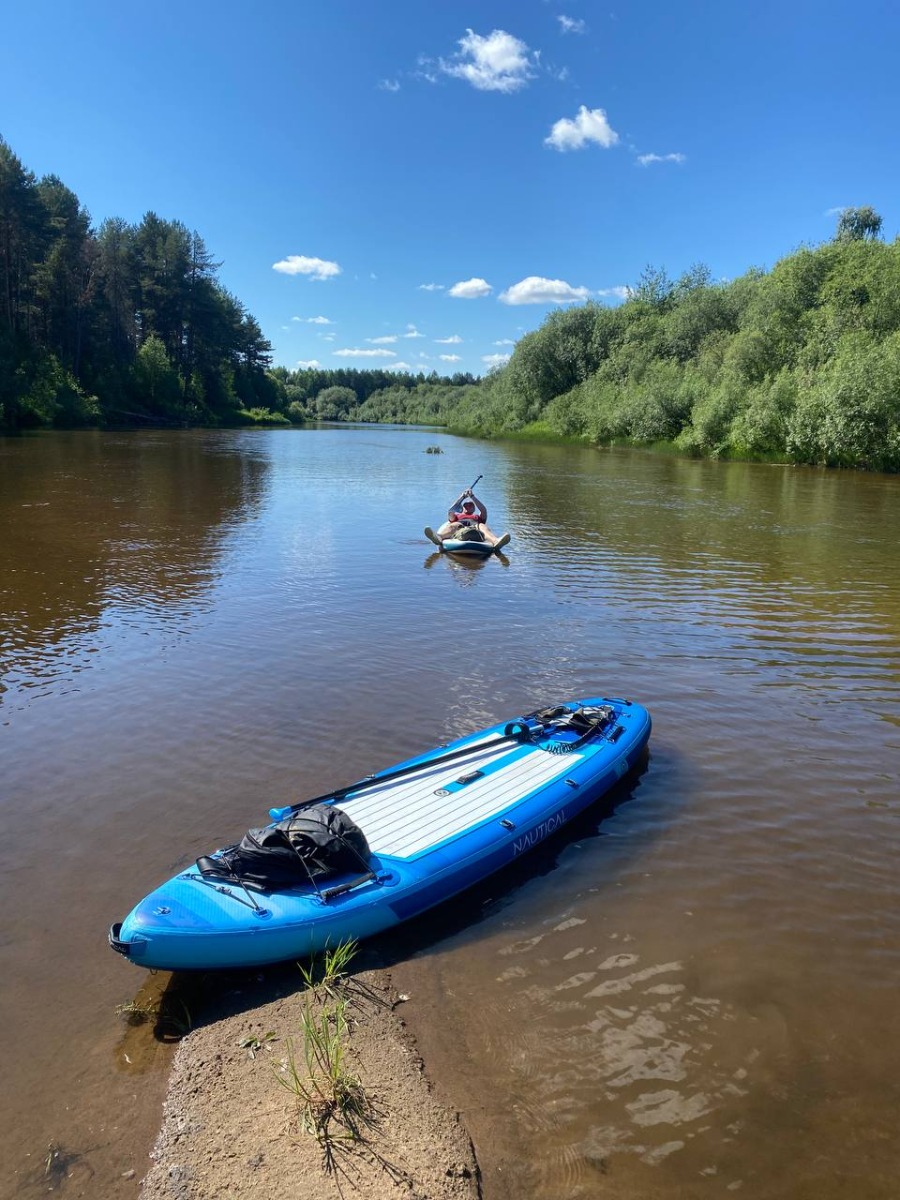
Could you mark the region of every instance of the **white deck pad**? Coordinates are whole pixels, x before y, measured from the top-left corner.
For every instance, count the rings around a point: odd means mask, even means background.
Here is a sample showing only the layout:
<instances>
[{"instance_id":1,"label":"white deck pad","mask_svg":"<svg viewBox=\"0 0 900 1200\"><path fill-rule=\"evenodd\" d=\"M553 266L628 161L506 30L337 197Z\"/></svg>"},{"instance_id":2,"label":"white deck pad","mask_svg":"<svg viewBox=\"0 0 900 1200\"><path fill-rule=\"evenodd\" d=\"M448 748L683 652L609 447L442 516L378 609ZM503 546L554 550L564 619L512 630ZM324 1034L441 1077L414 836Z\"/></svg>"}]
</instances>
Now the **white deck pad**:
<instances>
[{"instance_id":1,"label":"white deck pad","mask_svg":"<svg viewBox=\"0 0 900 1200\"><path fill-rule=\"evenodd\" d=\"M508 745L473 751L473 755L423 768L410 776L341 800L342 806L363 831L373 852L410 859L498 814L551 781L569 773L584 757L584 753L553 754L530 746ZM469 773L487 768L508 759L484 776L442 795L436 794Z\"/></svg>"}]
</instances>

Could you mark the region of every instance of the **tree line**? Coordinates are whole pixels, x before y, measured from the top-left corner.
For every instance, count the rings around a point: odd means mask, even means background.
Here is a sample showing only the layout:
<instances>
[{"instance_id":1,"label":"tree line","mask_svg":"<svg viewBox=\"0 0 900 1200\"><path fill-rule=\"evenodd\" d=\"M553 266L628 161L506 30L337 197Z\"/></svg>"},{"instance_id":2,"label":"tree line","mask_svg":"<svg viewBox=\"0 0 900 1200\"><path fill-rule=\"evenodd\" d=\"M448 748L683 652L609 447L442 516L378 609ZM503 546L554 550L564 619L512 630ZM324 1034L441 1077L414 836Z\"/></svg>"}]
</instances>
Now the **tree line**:
<instances>
[{"instance_id":1,"label":"tree line","mask_svg":"<svg viewBox=\"0 0 900 1200\"><path fill-rule=\"evenodd\" d=\"M94 230L89 214L76 196L55 174L37 179L0 138L0 428L129 423L179 424L224 422L248 407L269 403L278 389L268 373L272 350L257 322L215 278L218 267L199 234L149 211L138 225L111 217Z\"/></svg>"},{"instance_id":2,"label":"tree line","mask_svg":"<svg viewBox=\"0 0 900 1200\"><path fill-rule=\"evenodd\" d=\"M277 410L289 422L320 421L337 421L389 423L445 424L454 411L459 395L478 384L477 376L459 371L451 376L439 376L436 371L415 373L377 369L348 369L302 368L293 372L279 367L270 372L278 384Z\"/></svg>"},{"instance_id":3,"label":"tree line","mask_svg":"<svg viewBox=\"0 0 900 1200\"><path fill-rule=\"evenodd\" d=\"M55 175L36 180L0 138L0 429L76 425L290 423L317 420L436 424L474 435L561 436L599 445L665 443L698 455L900 470L900 238L887 244L881 237L882 218L869 207L843 209L833 239L818 246L801 246L767 270L753 268L734 280L720 281L699 264L672 281L663 269L647 268L619 307L590 303L555 311L516 344L509 362L482 379L461 371L451 376L377 369L271 368L271 348L257 322L216 279L218 267L199 234L149 211L136 226L112 217L95 229L79 199Z\"/></svg>"},{"instance_id":4,"label":"tree line","mask_svg":"<svg viewBox=\"0 0 900 1200\"><path fill-rule=\"evenodd\" d=\"M594 444L670 444L691 454L900 471L900 238L886 244L880 237L882 218L869 207L843 210L833 239L816 247L804 246L778 261L770 271L753 269L733 281L714 281L708 268L699 264L673 282L663 270L647 268L622 305L612 309L592 303L551 313L542 326L519 340L508 364L462 398L451 424L469 433L500 434L525 431L578 438Z\"/></svg>"}]
</instances>

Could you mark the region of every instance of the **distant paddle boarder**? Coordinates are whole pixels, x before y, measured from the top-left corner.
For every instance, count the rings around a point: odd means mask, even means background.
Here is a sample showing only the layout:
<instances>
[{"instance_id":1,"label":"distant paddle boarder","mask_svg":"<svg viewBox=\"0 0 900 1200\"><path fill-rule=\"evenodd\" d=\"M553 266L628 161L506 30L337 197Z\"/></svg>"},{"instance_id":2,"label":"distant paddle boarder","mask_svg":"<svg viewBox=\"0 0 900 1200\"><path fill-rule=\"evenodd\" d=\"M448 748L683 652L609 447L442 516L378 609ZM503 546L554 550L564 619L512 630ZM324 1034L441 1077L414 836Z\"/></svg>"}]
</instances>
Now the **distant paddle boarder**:
<instances>
[{"instance_id":1,"label":"distant paddle boarder","mask_svg":"<svg viewBox=\"0 0 900 1200\"><path fill-rule=\"evenodd\" d=\"M436 532L430 527L426 527L424 533L436 545L441 546L445 539L458 539L473 535L468 531L475 531L482 536L477 540L482 540L498 551L510 541L510 533L505 533L498 537L487 525L488 516L486 507L475 495L472 488L468 488L451 504L446 522Z\"/></svg>"}]
</instances>

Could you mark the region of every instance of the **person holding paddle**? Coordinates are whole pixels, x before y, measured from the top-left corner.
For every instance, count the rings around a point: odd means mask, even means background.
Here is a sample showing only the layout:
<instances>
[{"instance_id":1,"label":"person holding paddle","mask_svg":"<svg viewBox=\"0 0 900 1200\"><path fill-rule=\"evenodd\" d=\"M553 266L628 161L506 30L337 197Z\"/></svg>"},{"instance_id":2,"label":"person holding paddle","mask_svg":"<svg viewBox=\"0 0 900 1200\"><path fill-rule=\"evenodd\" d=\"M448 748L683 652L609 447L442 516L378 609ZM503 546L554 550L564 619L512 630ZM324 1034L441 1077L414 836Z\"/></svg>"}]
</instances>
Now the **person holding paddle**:
<instances>
[{"instance_id":1,"label":"person holding paddle","mask_svg":"<svg viewBox=\"0 0 900 1200\"><path fill-rule=\"evenodd\" d=\"M487 524L487 508L475 495L472 488L468 488L460 494L450 507L447 520L436 533L429 527L424 528L425 535L439 547L445 538L458 538L467 530L477 530L481 535L482 539L495 549L500 549L511 540L508 532L499 537L492 532Z\"/></svg>"}]
</instances>

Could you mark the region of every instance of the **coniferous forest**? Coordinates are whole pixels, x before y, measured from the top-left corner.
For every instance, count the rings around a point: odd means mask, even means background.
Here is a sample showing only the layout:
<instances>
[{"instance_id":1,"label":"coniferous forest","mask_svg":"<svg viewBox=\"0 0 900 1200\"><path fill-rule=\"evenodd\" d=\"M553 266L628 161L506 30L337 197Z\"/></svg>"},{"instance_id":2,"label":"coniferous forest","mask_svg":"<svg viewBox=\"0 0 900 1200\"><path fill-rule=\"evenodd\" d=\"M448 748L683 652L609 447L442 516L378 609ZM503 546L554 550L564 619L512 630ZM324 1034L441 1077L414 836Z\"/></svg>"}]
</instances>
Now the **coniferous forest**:
<instances>
[{"instance_id":1,"label":"coniferous forest","mask_svg":"<svg viewBox=\"0 0 900 1200\"><path fill-rule=\"evenodd\" d=\"M377 370L271 368L271 347L254 318L217 280L218 265L197 232L148 212L137 226L112 217L95 229L76 195L53 175L37 180L0 138L0 428L149 425L291 424L313 420L422 423L483 436L569 437L590 444L670 445L688 454L900 471L900 238L888 243L881 236L882 218L869 207L843 210L832 240L792 251L770 269L752 268L735 280L717 280L700 264L673 281L664 270L648 268L616 308L592 303L556 310L517 343L509 362L480 380L465 372L448 377Z\"/></svg>"},{"instance_id":2,"label":"coniferous forest","mask_svg":"<svg viewBox=\"0 0 900 1200\"><path fill-rule=\"evenodd\" d=\"M137 226L112 217L95 229L76 195L56 176L35 177L0 139L0 426L9 429L38 426L214 423L225 420L241 409L266 402L276 389L267 374L271 348L254 319L216 280L217 265L200 236L179 223L148 213Z\"/></svg>"}]
</instances>

